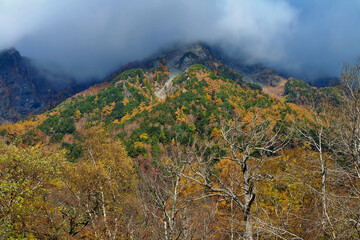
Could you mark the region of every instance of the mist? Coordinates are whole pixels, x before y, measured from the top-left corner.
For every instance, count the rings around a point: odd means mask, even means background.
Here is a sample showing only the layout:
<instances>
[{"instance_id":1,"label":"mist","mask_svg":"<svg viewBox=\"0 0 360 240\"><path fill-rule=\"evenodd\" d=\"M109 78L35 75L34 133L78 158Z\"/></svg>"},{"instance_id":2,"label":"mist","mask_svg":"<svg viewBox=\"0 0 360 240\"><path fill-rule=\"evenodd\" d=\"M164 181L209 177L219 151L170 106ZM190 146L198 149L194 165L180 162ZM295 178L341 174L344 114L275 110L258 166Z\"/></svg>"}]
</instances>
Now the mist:
<instances>
[{"instance_id":1,"label":"mist","mask_svg":"<svg viewBox=\"0 0 360 240\"><path fill-rule=\"evenodd\" d=\"M356 0L339 1L335 0L320 0L316 1L304 0L184 0L134 0L130 1L110 0L70 0L58 1L36 0L0 0L0 49L16 47L22 55L36 60L43 65L58 68L81 79L97 77L102 78L118 67L130 61L139 60L151 54L163 46L175 42L187 43L201 41L222 46L229 55L242 58L249 63L262 63L305 79L333 76L338 76L344 61L353 62L360 53L360 31L357 30L360 23L360 2Z\"/></svg>"}]
</instances>

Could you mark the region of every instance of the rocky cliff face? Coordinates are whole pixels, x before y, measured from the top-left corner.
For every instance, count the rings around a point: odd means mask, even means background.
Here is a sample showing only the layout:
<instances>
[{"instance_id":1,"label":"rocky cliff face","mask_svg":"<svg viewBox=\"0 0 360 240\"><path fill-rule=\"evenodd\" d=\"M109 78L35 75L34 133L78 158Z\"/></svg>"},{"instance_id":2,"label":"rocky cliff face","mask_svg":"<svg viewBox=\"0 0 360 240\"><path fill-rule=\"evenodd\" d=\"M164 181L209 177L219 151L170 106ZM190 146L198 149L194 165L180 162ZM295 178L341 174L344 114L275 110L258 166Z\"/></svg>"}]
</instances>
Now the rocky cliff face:
<instances>
[{"instance_id":1,"label":"rocky cliff face","mask_svg":"<svg viewBox=\"0 0 360 240\"><path fill-rule=\"evenodd\" d=\"M189 66L196 64L202 64L207 67L211 67L216 61L218 64L222 64L216 57L213 53L209 46L203 43L195 43L186 45L180 44L170 47L162 49L145 59L140 61L131 62L114 72L107 80L110 80L114 77L123 72L127 70L136 68L147 69L153 68L159 65L164 59L169 70L172 77L184 72Z\"/></svg>"},{"instance_id":2,"label":"rocky cliff face","mask_svg":"<svg viewBox=\"0 0 360 240\"><path fill-rule=\"evenodd\" d=\"M274 87L278 85L283 77L273 69L269 69L260 64L248 64L241 59L237 59L229 57L220 49L213 48L204 43L200 42L186 45L176 45L170 48L164 49L141 61L131 62L112 74L108 80L109 80L126 70L137 68L147 69L155 67L160 64L161 59L166 59L166 64L171 74L171 78L185 71L189 67L194 64L201 64L212 69L216 69L220 66L225 64L242 75L244 81L257 83L263 85L269 85Z\"/></svg>"},{"instance_id":3,"label":"rocky cliff face","mask_svg":"<svg viewBox=\"0 0 360 240\"><path fill-rule=\"evenodd\" d=\"M20 53L13 48L0 52L0 124L7 122L13 122L18 121L29 115L40 113L41 111L54 105L63 99L70 88L71 81L65 77L60 77L56 83L49 80L49 73L44 71L37 67L28 59L21 56Z\"/></svg>"}]
</instances>

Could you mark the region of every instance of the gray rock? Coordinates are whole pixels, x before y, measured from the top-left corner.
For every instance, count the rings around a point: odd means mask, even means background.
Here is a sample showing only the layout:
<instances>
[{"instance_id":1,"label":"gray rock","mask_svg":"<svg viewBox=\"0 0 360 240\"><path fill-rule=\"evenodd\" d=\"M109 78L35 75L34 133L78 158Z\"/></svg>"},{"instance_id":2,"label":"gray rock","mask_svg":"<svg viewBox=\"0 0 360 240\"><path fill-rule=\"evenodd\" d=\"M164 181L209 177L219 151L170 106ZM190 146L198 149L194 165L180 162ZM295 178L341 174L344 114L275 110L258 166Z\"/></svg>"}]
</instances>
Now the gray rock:
<instances>
[{"instance_id":1,"label":"gray rock","mask_svg":"<svg viewBox=\"0 0 360 240\"><path fill-rule=\"evenodd\" d=\"M13 48L11 48L0 52L0 124L7 122L15 122L20 120L31 114L37 114L41 112L46 108L52 106L52 102L56 101L56 96L66 89L63 87L59 87L59 83L53 83L45 78L44 71L37 67L28 59L21 56L20 53ZM69 80L64 79L64 83Z\"/></svg>"}]
</instances>

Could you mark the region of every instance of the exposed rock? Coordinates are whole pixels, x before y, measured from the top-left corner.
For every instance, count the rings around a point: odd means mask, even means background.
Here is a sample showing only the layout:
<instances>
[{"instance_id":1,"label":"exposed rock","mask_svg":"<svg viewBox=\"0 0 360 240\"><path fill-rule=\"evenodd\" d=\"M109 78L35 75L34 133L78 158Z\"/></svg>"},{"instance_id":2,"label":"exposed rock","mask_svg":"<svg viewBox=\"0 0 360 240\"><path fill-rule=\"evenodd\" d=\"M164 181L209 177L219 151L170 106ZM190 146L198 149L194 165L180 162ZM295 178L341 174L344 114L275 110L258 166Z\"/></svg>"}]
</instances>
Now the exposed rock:
<instances>
[{"instance_id":1,"label":"exposed rock","mask_svg":"<svg viewBox=\"0 0 360 240\"><path fill-rule=\"evenodd\" d=\"M28 59L21 56L20 53L13 48L0 52L0 124L6 122L16 122L31 114L37 114L45 109L50 107L62 100L68 95L63 93L68 92L70 83L69 78L57 76L59 82L51 82L45 78L51 74L37 67Z\"/></svg>"},{"instance_id":2,"label":"exposed rock","mask_svg":"<svg viewBox=\"0 0 360 240\"><path fill-rule=\"evenodd\" d=\"M273 70L271 69L263 69L261 72L253 74L254 80L255 82L266 85L269 85L273 87L276 87L284 77L281 76Z\"/></svg>"},{"instance_id":3,"label":"exposed rock","mask_svg":"<svg viewBox=\"0 0 360 240\"><path fill-rule=\"evenodd\" d=\"M136 68L149 69L158 66L163 59L170 73L170 79L184 72L189 67L194 64L201 64L211 69L218 69L223 65L227 65L238 73L240 73L244 81L257 83L261 85L267 85L275 87L280 83L283 76L272 69L269 69L260 64L249 64L241 59L235 59L228 56L222 51L219 49L211 47L203 43L198 42L193 44L183 45L179 44L172 47L163 49L149 57L141 61L131 62L112 74L107 80L110 80L122 72L131 69ZM165 85L159 87L159 90L166 88ZM162 97L163 93L158 92Z\"/></svg>"},{"instance_id":4,"label":"exposed rock","mask_svg":"<svg viewBox=\"0 0 360 240\"><path fill-rule=\"evenodd\" d=\"M165 97L166 99L167 93L171 91L173 86L173 80L175 76L173 76L169 78L165 83L163 87L153 93L161 100L163 100Z\"/></svg>"},{"instance_id":5,"label":"exposed rock","mask_svg":"<svg viewBox=\"0 0 360 240\"><path fill-rule=\"evenodd\" d=\"M213 53L210 47L203 43L193 43L195 44L182 45L184 44L179 44L169 48L165 48L159 51L147 58L141 61L130 62L126 65L120 69L114 72L107 80L111 80L119 74L127 70L137 68L148 69L156 67L161 64L163 60L170 72L170 78L174 77L184 72L189 66L196 64L202 64L208 67L212 67L214 63L221 64L221 63L216 57Z\"/></svg>"},{"instance_id":6,"label":"exposed rock","mask_svg":"<svg viewBox=\"0 0 360 240\"><path fill-rule=\"evenodd\" d=\"M237 72L241 74L244 81L257 83L261 85L268 85L274 87L278 85L285 76L285 75L278 72L273 69L266 68L266 67L260 64L249 64L245 62L245 61L241 59L237 59L223 55L222 58L223 63L227 65L231 68Z\"/></svg>"},{"instance_id":7,"label":"exposed rock","mask_svg":"<svg viewBox=\"0 0 360 240\"><path fill-rule=\"evenodd\" d=\"M281 78L277 84L276 86L271 85L267 85L267 84L262 86L264 93L268 94L273 97L280 99L282 99L285 95L285 86L287 82L288 81L284 78Z\"/></svg>"}]
</instances>

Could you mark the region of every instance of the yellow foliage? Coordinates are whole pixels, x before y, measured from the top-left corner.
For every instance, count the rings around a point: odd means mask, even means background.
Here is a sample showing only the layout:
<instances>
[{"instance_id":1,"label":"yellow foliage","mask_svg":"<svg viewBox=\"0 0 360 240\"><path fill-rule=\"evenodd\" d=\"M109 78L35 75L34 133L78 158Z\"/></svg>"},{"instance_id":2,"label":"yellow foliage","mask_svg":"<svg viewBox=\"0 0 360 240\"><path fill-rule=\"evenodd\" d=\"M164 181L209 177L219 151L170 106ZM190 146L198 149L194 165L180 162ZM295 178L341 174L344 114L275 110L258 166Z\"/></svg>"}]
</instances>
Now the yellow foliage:
<instances>
[{"instance_id":1,"label":"yellow foliage","mask_svg":"<svg viewBox=\"0 0 360 240\"><path fill-rule=\"evenodd\" d=\"M81 114L80 110L76 110L75 115L76 116L74 116L76 120L80 119L81 118Z\"/></svg>"},{"instance_id":2,"label":"yellow foliage","mask_svg":"<svg viewBox=\"0 0 360 240\"><path fill-rule=\"evenodd\" d=\"M210 137L213 139L216 139L222 136L221 130L220 130L215 127L212 132Z\"/></svg>"},{"instance_id":3,"label":"yellow foliage","mask_svg":"<svg viewBox=\"0 0 360 240\"><path fill-rule=\"evenodd\" d=\"M123 117L121 118L120 123L124 123L126 121L131 119L131 115L129 115L128 113Z\"/></svg>"},{"instance_id":4,"label":"yellow foliage","mask_svg":"<svg viewBox=\"0 0 360 240\"><path fill-rule=\"evenodd\" d=\"M124 98L123 103L125 107L129 102L128 98Z\"/></svg>"},{"instance_id":5,"label":"yellow foliage","mask_svg":"<svg viewBox=\"0 0 360 240\"><path fill-rule=\"evenodd\" d=\"M104 107L101 114L104 116L106 116L112 113L113 110L116 104L117 103L113 102L111 104Z\"/></svg>"},{"instance_id":6,"label":"yellow foliage","mask_svg":"<svg viewBox=\"0 0 360 240\"><path fill-rule=\"evenodd\" d=\"M142 133L144 134L140 135L140 139L145 140L149 139L148 138L148 134L146 133Z\"/></svg>"},{"instance_id":7,"label":"yellow foliage","mask_svg":"<svg viewBox=\"0 0 360 240\"><path fill-rule=\"evenodd\" d=\"M66 173L64 180L67 187L65 190L70 189L67 196L76 196L73 200L63 202L65 212L67 207L84 216L89 216L87 209L96 207L97 203L102 211L92 212L95 226L102 226L105 219L111 228L116 228L118 224L124 224L127 220L124 216L128 214L132 215L131 211L135 211L138 202L136 190L137 181L133 161L127 154L125 149L120 141L116 139L112 139L102 127L97 126L86 130L82 133L86 135L84 145L86 150L83 157L77 164L73 164ZM89 226L76 227L78 238L95 239L94 229ZM109 239L105 229L98 228L97 235L99 239ZM84 209L80 206L88 206ZM103 212L108 214L104 217Z\"/></svg>"},{"instance_id":8,"label":"yellow foliage","mask_svg":"<svg viewBox=\"0 0 360 240\"><path fill-rule=\"evenodd\" d=\"M60 117L60 114L58 110L57 109L49 113L49 116L55 116Z\"/></svg>"},{"instance_id":9,"label":"yellow foliage","mask_svg":"<svg viewBox=\"0 0 360 240\"><path fill-rule=\"evenodd\" d=\"M144 112L142 111L146 110L146 103L145 102L141 102L141 103L138 108L139 108L139 112Z\"/></svg>"},{"instance_id":10,"label":"yellow foliage","mask_svg":"<svg viewBox=\"0 0 360 240\"><path fill-rule=\"evenodd\" d=\"M111 123L116 124L120 124L120 121L117 119L116 119Z\"/></svg>"},{"instance_id":11,"label":"yellow foliage","mask_svg":"<svg viewBox=\"0 0 360 240\"><path fill-rule=\"evenodd\" d=\"M139 148L143 148L144 146L145 145L141 142L135 142L134 144L134 148L139 149Z\"/></svg>"},{"instance_id":12,"label":"yellow foliage","mask_svg":"<svg viewBox=\"0 0 360 240\"><path fill-rule=\"evenodd\" d=\"M187 119L186 113L185 115L183 111L184 110L187 108L183 106L180 110L179 107L175 113L176 115L176 119L181 122L185 122Z\"/></svg>"},{"instance_id":13,"label":"yellow foliage","mask_svg":"<svg viewBox=\"0 0 360 240\"><path fill-rule=\"evenodd\" d=\"M1 185L0 199L2 221L4 216L8 219L6 224L2 223L0 233L1 239L29 239L36 235L36 239L46 239L45 235L53 230L50 224L48 224L48 216L45 216L44 212L51 212L55 210L58 205L53 201L49 201L48 197L50 193L59 191L64 187L61 179L62 171L67 169L68 163L65 158L63 151L46 151L40 144L34 147L26 148L21 148L14 145L7 146L0 140L0 187ZM53 224L62 224L63 220L59 211L57 217L56 214L51 214ZM27 227L26 233L23 226Z\"/></svg>"},{"instance_id":14,"label":"yellow foliage","mask_svg":"<svg viewBox=\"0 0 360 240\"><path fill-rule=\"evenodd\" d=\"M98 101L98 97L97 95L93 101L94 104L96 105Z\"/></svg>"},{"instance_id":15,"label":"yellow foliage","mask_svg":"<svg viewBox=\"0 0 360 240\"><path fill-rule=\"evenodd\" d=\"M0 131L4 131L8 134L6 136L8 140L12 140L24 134L28 131L34 128L39 125L48 118L45 114L43 114L36 116L38 117L30 120L27 120L16 123L0 125Z\"/></svg>"},{"instance_id":16,"label":"yellow foliage","mask_svg":"<svg viewBox=\"0 0 360 240\"><path fill-rule=\"evenodd\" d=\"M212 113L209 119L210 124L213 123L215 123L216 122L216 118L214 114Z\"/></svg>"}]
</instances>

